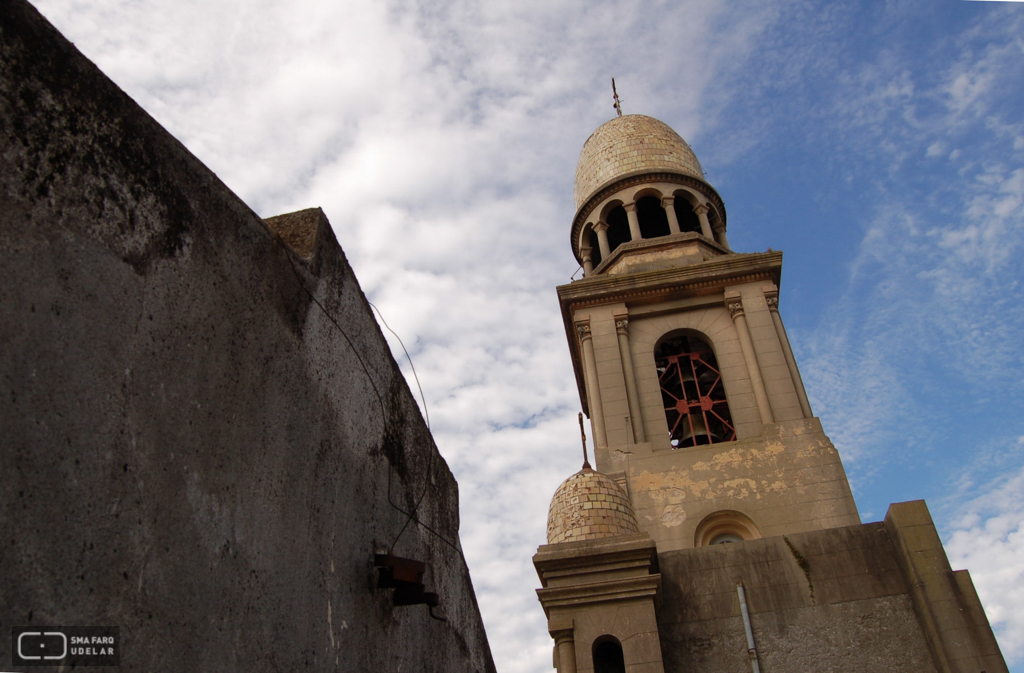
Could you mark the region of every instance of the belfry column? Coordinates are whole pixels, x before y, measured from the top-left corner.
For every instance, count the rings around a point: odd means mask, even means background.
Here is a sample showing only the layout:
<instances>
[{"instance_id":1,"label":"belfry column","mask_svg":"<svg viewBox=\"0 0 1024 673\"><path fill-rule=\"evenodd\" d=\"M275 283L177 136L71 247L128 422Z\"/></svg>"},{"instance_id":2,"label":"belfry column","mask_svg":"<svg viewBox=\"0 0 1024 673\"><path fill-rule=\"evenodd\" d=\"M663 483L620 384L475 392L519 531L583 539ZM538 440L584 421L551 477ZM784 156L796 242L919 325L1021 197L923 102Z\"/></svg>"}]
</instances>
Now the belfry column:
<instances>
[{"instance_id":1,"label":"belfry column","mask_svg":"<svg viewBox=\"0 0 1024 673\"><path fill-rule=\"evenodd\" d=\"M706 204L699 204L694 207L694 212L697 214L701 229L702 235L711 240L715 240L707 215L709 208Z\"/></svg>"},{"instance_id":2,"label":"belfry column","mask_svg":"<svg viewBox=\"0 0 1024 673\"><path fill-rule=\"evenodd\" d=\"M715 231L716 235L717 233L716 239L720 244L728 250L731 250L726 234L725 227L720 225Z\"/></svg>"},{"instance_id":3,"label":"belfry column","mask_svg":"<svg viewBox=\"0 0 1024 673\"><path fill-rule=\"evenodd\" d=\"M590 322L589 319L576 323L576 330L582 346L589 411L595 437L595 444L599 447L607 447L607 440L602 402L592 337Z\"/></svg>"},{"instance_id":4,"label":"belfry column","mask_svg":"<svg viewBox=\"0 0 1024 673\"><path fill-rule=\"evenodd\" d=\"M600 221L593 227L597 234L602 261L610 255L610 245L608 240L607 231L609 226L606 222Z\"/></svg>"},{"instance_id":5,"label":"belfry column","mask_svg":"<svg viewBox=\"0 0 1024 673\"><path fill-rule=\"evenodd\" d=\"M772 287L765 291L766 302L771 314L773 321L796 391L804 417L810 419L813 415L801 376L798 369L793 352L778 309L778 291Z\"/></svg>"},{"instance_id":6,"label":"belfry column","mask_svg":"<svg viewBox=\"0 0 1024 673\"><path fill-rule=\"evenodd\" d=\"M624 376L627 395L627 399L633 433L634 443L642 443L646 442L640 408L639 398L634 373L628 335L628 317L624 315L615 315L615 321L620 357Z\"/></svg>"},{"instance_id":7,"label":"belfry column","mask_svg":"<svg viewBox=\"0 0 1024 673\"><path fill-rule=\"evenodd\" d=\"M752 341L746 321L741 296L729 296L727 292L726 305L733 319L738 335L742 352L748 372L759 413L763 424L775 423L774 417Z\"/></svg>"},{"instance_id":8,"label":"belfry column","mask_svg":"<svg viewBox=\"0 0 1024 673\"><path fill-rule=\"evenodd\" d=\"M636 202L631 202L623 205L626 212L632 241L638 241L642 239L638 219Z\"/></svg>"},{"instance_id":9,"label":"belfry column","mask_svg":"<svg viewBox=\"0 0 1024 673\"><path fill-rule=\"evenodd\" d=\"M668 221L671 234L677 234L681 232L678 220L674 206L674 201L675 197L670 196L668 197L663 197L661 204L665 211Z\"/></svg>"},{"instance_id":10,"label":"belfry column","mask_svg":"<svg viewBox=\"0 0 1024 673\"><path fill-rule=\"evenodd\" d=\"M581 247L580 251L583 263L584 275L587 276L591 275L593 270L592 255L592 249L589 247Z\"/></svg>"}]
</instances>

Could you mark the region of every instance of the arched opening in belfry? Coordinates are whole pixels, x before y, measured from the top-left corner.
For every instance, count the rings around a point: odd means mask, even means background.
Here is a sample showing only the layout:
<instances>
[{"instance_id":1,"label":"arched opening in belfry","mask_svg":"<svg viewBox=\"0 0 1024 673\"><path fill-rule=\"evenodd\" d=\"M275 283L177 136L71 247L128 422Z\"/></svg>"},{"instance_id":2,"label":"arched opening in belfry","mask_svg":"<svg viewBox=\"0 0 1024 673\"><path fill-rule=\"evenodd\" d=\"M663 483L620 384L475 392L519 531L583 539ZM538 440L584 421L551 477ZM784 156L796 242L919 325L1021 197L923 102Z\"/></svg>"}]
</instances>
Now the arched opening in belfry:
<instances>
[{"instance_id":1,"label":"arched opening in belfry","mask_svg":"<svg viewBox=\"0 0 1024 673\"><path fill-rule=\"evenodd\" d=\"M591 249L591 262L594 267L598 266L601 262L602 258L601 253L598 236L596 232L591 229L587 237L588 243Z\"/></svg>"},{"instance_id":2,"label":"arched opening in belfry","mask_svg":"<svg viewBox=\"0 0 1024 673\"><path fill-rule=\"evenodd\" d=\"M681 195L677 195L674 202L674 207L681 232L688 232L701 233L701 228L699 218L693 209L693 205L688 199Z\"/></svg>"},{"instance_id":3,"label":"arched opening in belfry","mask_svg":"<svg viewBox=\"0 0 1024 673\"><path fill-rule=\"evenodd\" d=\"M649 239L668 235L671 233L667 216L659 198L654 196L645 196L637 200L637 215L642 239Z\"/></svg>"},{"instance_id":4,"label":"arched opening in belfry","mask_svg":"<svg viewBox=\"0 0 1024 673\"><path fill-rule=\"evenodd\" d=\"M607 233L609 245L609 251L614 251L618 246L631 240L631 236L629 228L628 219L625 209L620 205L615 207L608 212L606 221L609 226Z\"/></svg>"},{"instance_id":5,"label":"arched opening in belfry","mask_svg":"<svg viewBox=\"0 0 1024 673\"><path fill-rule=\"evenodd\" d=\"M736 440L736 436L718 364L712 349L702 338L687 333L675 333L662 340L655 351L655 360L671 444L676 449Z\"/></svg>"},{"instance_id":6,"label":"arched opening in belfry","mask_svg":"<svg viewBox=\"0 0 1024 673\"><path fill-rule=\"evenodd\" d=\"M592 653L595 673L625 673L625 668L623 652L619 641L613 637L605 635L597 639L593 646Z\"/></svg>"}]
</instances>

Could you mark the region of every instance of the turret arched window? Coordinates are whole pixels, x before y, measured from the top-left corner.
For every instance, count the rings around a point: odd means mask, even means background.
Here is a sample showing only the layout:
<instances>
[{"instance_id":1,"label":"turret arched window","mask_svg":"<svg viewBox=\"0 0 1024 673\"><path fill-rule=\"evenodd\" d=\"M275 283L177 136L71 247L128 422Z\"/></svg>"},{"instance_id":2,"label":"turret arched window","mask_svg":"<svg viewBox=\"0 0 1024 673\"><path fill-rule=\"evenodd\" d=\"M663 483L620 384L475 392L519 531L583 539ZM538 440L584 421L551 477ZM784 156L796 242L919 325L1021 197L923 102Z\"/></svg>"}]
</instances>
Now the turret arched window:
<instances>
[{"instance_id":1,"label":"turret arched window","mask_svg":"<svg viewBox=\"0 0 1024 673\"><path fill-rule=\"evenodd\" d=\"M730 441L736 438L718 364L711 347L698 337L687 334L675 334L663 340L654 352L671 444L675 449Z\"/></svg>"},{"instance_id":2,"label":"turret arched window","mask_svg":"<svg viewBox=\"0 0 1024 673\"><path fill-rule=\"evenodd\" d=\"M614 251L618 246L631 240L630 227L629 229L628 217L624 208L620 204L609 211L607 217L607 222L609 226L607 234L608 238L610 251Z\"/></svg>"},{"instance_id":3,"label":"turret arched window","mask_svg":"<svg viewBox=\"0 0 1024 673\"><path fill-rule=\"evenodd\" d=\"M660 198L652 196L644 196L637 201L637 215L642 239L650 239L663 236L667 236L671 233L669 224L665 210L661 203Z\"/></svg>"},{"instance_id":4,"label":"turret arched window","mask_svg":"<svg viewBox=\"0 0 1024 673\"><path fill-rule=\"evenodd\" d=\"M675 211L681 232L685 233L690 232L701 233L701 228L698 216L693 210L693 206L688 199L681 195L676 195L673 207Z\"/></svg>"}]
</instances>

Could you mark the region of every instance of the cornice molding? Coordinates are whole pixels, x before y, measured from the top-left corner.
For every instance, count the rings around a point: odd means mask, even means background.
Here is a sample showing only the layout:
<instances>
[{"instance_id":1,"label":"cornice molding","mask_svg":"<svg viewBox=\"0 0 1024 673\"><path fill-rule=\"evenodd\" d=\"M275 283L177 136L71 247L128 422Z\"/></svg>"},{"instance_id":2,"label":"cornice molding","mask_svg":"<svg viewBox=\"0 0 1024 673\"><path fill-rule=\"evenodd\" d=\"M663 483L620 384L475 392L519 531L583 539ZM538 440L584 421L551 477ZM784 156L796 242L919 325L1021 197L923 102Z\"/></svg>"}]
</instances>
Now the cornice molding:
<instances>
[{"instance_id":1,"label":"cornice molding","mask_svg":"<svg viewBox=\"0 0 1024 673\"><path fill-rule=\"evenodd\" d=\"M674 287L648 290L625 291L589 300L573 301L568 305L573 309L610 303L618 301L637 303L641 300L645 303L670 299L677 295L682 294L690 295L699 293L708 288L716 289L725 284L735 284L775 279L771 273L761 273L739 276L732 276L724 280L690 283Z\"/></svg>"},{"instance_id":2,"label":"cornice molding","mask_svg":"<svg viewBox=\"0 0 1024 673\"><path fill-rule=\"evenodd\" d=\"M657 599L661 586L661 574L650 574L652 575L552 588L544 588L535 590L546 612L555 607L579 606L589 604L621 601L647 597Z\"/></svg>"},{"instance_id":3,"label":"cornice molding","mask_svg":"<svg viewBox=\"0 0 1024 673\"><path fill-rule=\"evenodd\" d=\"M587 568L589 572L620 569L626 567L653 567L657 561L656 545L647 533L638 533L591 540L558 543L541 546L533 558L534 565L543 578L549 576L560 576L580 568Z\"/></svg>"},{"instance_id":4,"label":"cornice molding","mask_svg":"<svg viewBox=\"0 0 1024 673\"><path fill-rule=\"evenodd\" d=\"M696 264L622 275L596 275L584 278L556 288L560 299L563 303L580 301L585 297L589 300L605 303L613 297L649 294L667 289L676 291L715 286L742 278L741 283L759 279L764 276L777 277L781 275L782 251L773 251L762 253L742 253L726 255Z\"/></svg>"}]
</instances>

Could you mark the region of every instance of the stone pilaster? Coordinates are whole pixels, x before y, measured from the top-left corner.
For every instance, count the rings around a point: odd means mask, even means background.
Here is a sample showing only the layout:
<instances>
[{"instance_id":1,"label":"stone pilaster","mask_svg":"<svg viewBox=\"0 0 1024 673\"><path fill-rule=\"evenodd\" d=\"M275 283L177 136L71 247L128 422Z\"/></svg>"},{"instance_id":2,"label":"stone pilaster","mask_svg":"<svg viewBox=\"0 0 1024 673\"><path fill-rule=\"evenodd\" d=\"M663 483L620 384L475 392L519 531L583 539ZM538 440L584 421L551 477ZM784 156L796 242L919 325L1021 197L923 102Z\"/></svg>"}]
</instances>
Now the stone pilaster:
<instances>
[{"instance_id":1,"label":"stone pilaster","mask_svg":"<svg viewBox=\"0 0 1024 673\"><path fill-rule=\"evenodd\" d=\"M773 288L767 288L765 292L765 299L773 320L778 337L788 366L804 417L810 419L813 415L799 371L778 308L778 291Z\"/></svg>"},{"instance_id":2,"label":"stone pilaster","mask_svg":"<svg viewBox=\"0 0 1024 673\"><path fill-rule=\"evenodd\" d=\"M634 443L642 443L646 441L641 412L628 335L628 315L615 315L615 323L619 350L626 390Z\"/></svg>"},{"instance_id":3,"label":"stone pilaster","mask_svg":"<svg viewBox=\"0 0 1024 673\"><path fill-rule=\"evenodd\" d=\"M607 448L607 438L602 400L594 350L590 321L588 320L576 322L576 331L581 344L583 355L590 416L594 434L596 447Z\"/></svg>"},{"instance_id":4,"label":"stone pilaster","mask_svg":"<svg viewBox=\"0 0 1024 673\"><path fill-rule=\"evenodd\" d=\"M775 421L767 392L747 324L741 297L736 293L726 293L725 302L735 325L759 413L763 424L774 423Z\"/></svg>"}]
</instances>

